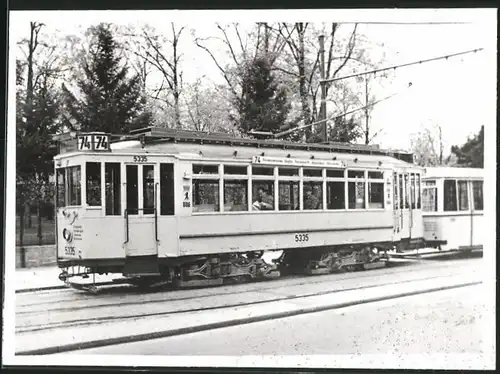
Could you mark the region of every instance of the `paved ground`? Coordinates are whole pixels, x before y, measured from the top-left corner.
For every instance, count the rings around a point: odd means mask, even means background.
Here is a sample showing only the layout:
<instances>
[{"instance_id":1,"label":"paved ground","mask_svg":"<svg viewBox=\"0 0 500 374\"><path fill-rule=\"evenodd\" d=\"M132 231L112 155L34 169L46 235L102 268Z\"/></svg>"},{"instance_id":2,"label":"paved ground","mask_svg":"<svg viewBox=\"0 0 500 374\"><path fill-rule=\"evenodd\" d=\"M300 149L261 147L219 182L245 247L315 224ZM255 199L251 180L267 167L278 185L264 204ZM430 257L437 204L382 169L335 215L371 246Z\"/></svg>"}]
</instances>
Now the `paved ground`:
<instances>
[{"instance_id":1,"label":"paved ground","mask_svg":"<svg viewBox=\"0 0 500 374\"><path fill-rule=\"evenodd\" d=\"M334 355L384 354L391 355L424 354L479 354L483 352L481 318L485 311L479 285L462 288L328 311L244 325L174 337L100 348L84 351L85 353L100 354L179 355L301 355L305 354Z\"/></svg>"}]
</instances>

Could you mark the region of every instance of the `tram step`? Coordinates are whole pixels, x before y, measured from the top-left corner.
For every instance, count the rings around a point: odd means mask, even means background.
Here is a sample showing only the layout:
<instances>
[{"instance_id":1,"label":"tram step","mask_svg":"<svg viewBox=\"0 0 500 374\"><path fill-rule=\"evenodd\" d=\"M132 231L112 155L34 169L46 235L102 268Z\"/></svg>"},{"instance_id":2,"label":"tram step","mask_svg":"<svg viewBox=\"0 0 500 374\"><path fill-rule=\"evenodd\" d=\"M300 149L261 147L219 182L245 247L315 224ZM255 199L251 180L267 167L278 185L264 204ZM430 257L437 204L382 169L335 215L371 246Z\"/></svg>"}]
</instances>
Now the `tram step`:
<instances>
[{"instance_id":1,"label":"tram step","mask_svg":"<svg viewBox=\"0 0 500 374\"><path fill-rule=\"evenodd\" d=\"M306 269L305 272L308 275L316 275L329 274L331 273L331 269L329 268L318 268L316 269Z\"/></svg>"},{"instance_id":2,"label":"tram step","mask_svg":"<svg viewBox=\"0 0 500 374\"><path fill-rule=\"evenodd\" d=\"M223 284L223 279L221 278L217 278L219 279L211 279L191 280L187 281L177 280L175 282L177 287L182 288L203 287L221 285Z\"/></svg>"},{"instance_id":3,"label":"tram step","mask_svg":"<svg viewBox=\"0 0 500 374\"><path fill-rule=\"evenodd\" d=\"M386 262L382 261L378 262L376 262L364 264L363 266L365 270L369 270L373 269L382 268L386 266Z\"/></svg>"},{"instance_id":4,"label":"tram step","mask_svg":"<svg viewBox=\"0 0 500 374\"><path fill-rule=\"evenodd\" d=\"M157 256L153 255L154 256L130 256L126 257L123 273L126 276L131 276L160 275Z\"/></svg>"}]
</instances>

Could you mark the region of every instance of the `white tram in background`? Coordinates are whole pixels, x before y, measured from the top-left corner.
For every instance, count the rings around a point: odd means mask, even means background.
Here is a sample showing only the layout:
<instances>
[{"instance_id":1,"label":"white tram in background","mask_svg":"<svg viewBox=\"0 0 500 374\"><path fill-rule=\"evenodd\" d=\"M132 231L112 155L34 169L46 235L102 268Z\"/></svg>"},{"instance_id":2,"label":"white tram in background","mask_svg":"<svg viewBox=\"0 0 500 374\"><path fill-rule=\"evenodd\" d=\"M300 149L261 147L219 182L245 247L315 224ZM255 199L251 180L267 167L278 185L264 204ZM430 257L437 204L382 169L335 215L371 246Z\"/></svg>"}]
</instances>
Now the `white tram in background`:
<instances>
[{"instance_id":1,"label":"white tram in background","mask_svg":"<svg viewBox=\"0 0 500 374\"><path fill-rule=\"evenodd\" d=\"M57 253L59 267L63 269L60 279L65 281L73 275L120 273L136 285L170 281L181 287L220 284L226 279L274 277L285 271L318 274L343 269L351 270L383 266L389 250L403 251L424 246L420 188L423 169L412 163L412 154L383 151L377 147L342 144L299 144L290 142L233 138L226 135L148 128L114 141L109 133L67 134L59 137L60 154L54 158L57 186ZM283 250L282 256L270 265L262 259L263 251Z\"/></svg>"},{"instance_id":2,"label":"white tram in background","mask_svg":"<svg viewBox=\"0 0 500 374\"><path fill-rule=\"evenodd\" d=\"M424 238L428 244L442 249L471 251L476 250L482 250L484 234L483 202L483 181L484 170L477 168L465 168L438 167L434 168L426 168L423 178L423 212Z\"/></svg>"}]
</instances>

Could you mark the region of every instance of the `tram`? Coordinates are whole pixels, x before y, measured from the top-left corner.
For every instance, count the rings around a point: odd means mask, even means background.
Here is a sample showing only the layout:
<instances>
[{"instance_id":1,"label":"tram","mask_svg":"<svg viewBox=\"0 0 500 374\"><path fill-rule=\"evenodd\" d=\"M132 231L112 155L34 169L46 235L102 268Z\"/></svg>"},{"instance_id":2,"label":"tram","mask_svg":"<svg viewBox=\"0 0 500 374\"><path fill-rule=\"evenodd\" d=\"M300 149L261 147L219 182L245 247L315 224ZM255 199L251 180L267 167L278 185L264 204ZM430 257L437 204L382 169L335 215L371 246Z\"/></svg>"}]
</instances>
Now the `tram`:
<instances>
[{"instance_id":1,"label":"tram","mask_svg":"<svg viewBox=\"0 0 500 374\"><path fill-rule=\"evenodd\" d=\"M435 168L426 168L423 177L423 204L422 209L424 232L424 238L429 245L444 250L454 250L465 251L482 250L484 234L483 201L483 191L484 169L474 168L437 167Z\"/></svg>"},{"instance_id":2,"label":"tram","mask_svg":"<svg viewBox=\"0 0 500 374\"><path fill-rule=\"evenodd\" d=\"M281 141L234 138L225 134L178 131L151 127L123 136L99 133L71 133L58 136L59 154L55 157L57 254L58 264L62 271L60 279L67 282L70 277L109 273L123 274L132 284L145 285L160 282L173 283L180 287L215 285L228 280L271 278L287 272L300 272L313 275L341 270L357 270L384 266L388 250L406 251L424 245L420 186L423 169L413 164L413 156L409 153L385 151L377 147L345 144L300 144ZM262 257L263 252L282 250L282 256L267 264Z\"/></svg>"}]
</instances>

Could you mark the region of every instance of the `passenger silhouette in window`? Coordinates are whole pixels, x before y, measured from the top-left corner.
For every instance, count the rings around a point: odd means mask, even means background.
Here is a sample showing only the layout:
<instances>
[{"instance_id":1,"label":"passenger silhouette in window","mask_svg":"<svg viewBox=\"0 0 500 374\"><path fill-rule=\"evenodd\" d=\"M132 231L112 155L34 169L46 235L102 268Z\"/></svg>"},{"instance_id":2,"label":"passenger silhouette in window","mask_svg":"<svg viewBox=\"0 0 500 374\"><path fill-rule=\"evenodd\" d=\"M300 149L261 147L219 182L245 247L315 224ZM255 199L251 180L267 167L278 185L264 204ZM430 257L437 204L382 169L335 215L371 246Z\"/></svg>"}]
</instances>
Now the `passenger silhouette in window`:
<instances>
[{"instance_id":1,"label":"passenger silhouette in window","mask_svg":"<svg viewBox=\"0 0 500 374\"><path fill-rule=\"evenodd\" d=\"M309 210L316 210L321 209L322 203L320 199L320 193L319 186L313 186L312 189L307 190L304 205L304 209Z\"/></svg>"},{"instance_id":2,"label":"passenger silhouette in window","mask_svg":"<svg viewBox=\"0 0 500 374\"><path fill-rule=\"evenodd\" d=\"M254 210L273 210L273 200L271 196L262 188L258 188L257 193L257 197L256 201L252 205Z\"/></svg>"}]
</instances>

